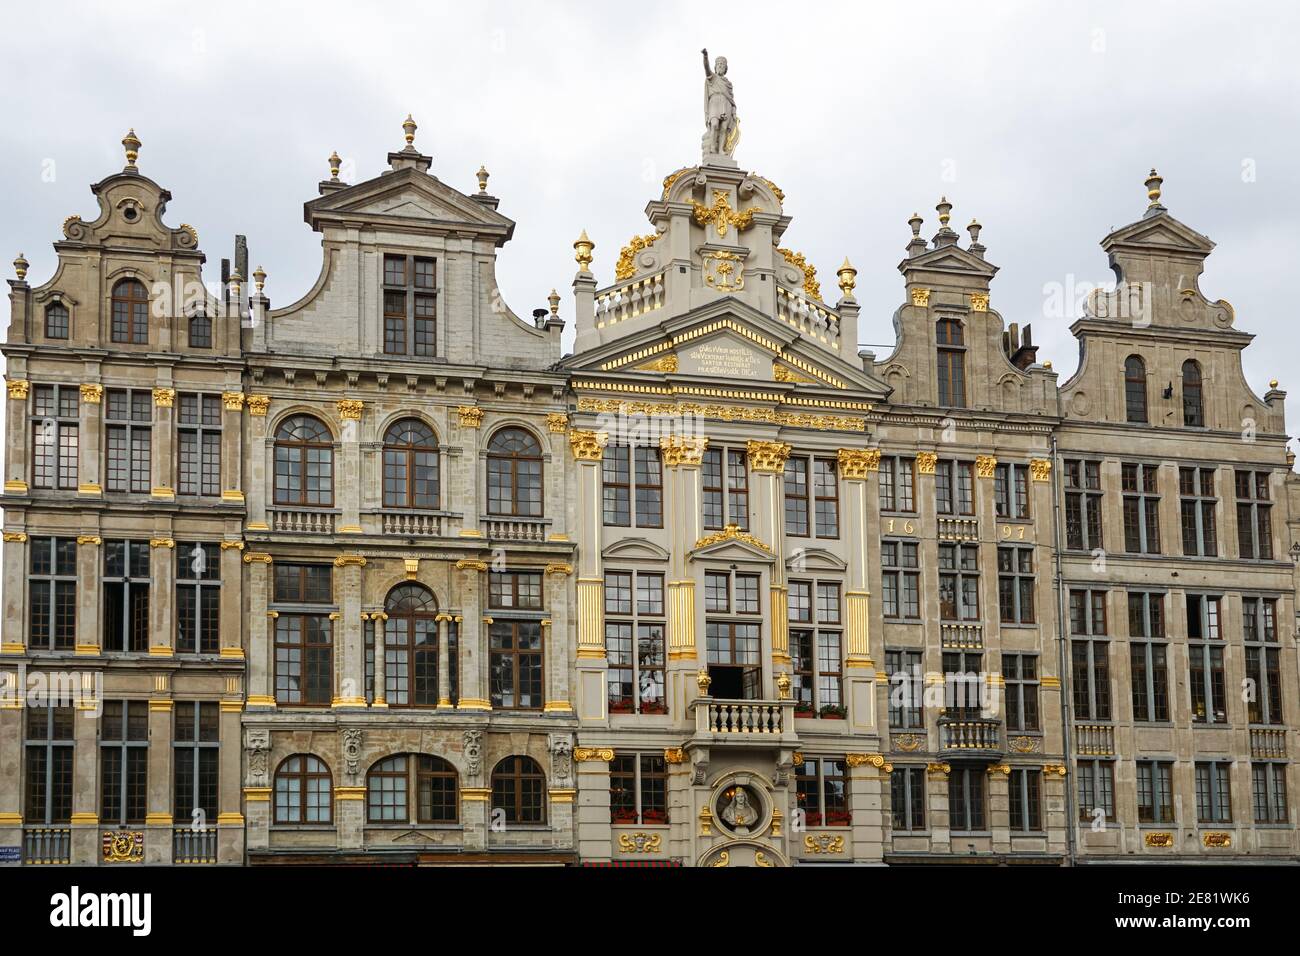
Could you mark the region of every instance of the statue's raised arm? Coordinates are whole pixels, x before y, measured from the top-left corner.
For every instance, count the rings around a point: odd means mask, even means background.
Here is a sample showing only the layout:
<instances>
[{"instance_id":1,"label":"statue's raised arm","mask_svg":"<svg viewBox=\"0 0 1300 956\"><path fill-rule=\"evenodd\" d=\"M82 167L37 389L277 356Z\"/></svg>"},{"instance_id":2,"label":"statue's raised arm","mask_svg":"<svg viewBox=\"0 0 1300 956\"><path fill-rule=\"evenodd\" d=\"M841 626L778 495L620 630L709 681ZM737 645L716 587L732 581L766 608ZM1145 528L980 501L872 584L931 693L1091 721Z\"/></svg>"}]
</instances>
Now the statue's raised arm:
<instances>
[{"instance_id":1,"label":"statue's raised arm","mask_svg":"<svg viewBox=\"0 0 1300 956\"><path fill-rule=\"evenodd\" d=\"M702 50L703 61L706 77L712 77L713 74L710 65L708 56L707 47Z\"/></svg>"}]
</instances>

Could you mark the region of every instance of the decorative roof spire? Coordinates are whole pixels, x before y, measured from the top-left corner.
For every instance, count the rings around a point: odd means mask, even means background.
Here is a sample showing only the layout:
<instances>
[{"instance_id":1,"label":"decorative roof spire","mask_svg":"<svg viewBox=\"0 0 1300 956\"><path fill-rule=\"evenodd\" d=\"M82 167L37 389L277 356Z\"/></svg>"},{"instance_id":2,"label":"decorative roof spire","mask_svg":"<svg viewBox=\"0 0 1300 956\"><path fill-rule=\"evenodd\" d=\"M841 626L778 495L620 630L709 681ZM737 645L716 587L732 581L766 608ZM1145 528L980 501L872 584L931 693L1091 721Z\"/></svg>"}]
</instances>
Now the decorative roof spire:
<instances>
[{"instance_id":1,"label":"decorative roof spire","mask_svg":"<svg viewBox=\"0 0 1300 956\"><path fill-rule=\"evenodd\" d=\"M328 159L331 177L330 182L338 182L341 165L341 159L335 149Z\"/></svg>"},{"instance_id":2,"label":"decorative roof spire","mask_svg":"<svg viewBox=\"0 0 1300 956\"><path fill-rule=\"evenodd\" d=\"M844 297L852 297L856 284L856 279L857 271L851 264L847 256L837 273L838 277L838 284Z\"/></svg>"},{"instance_id":3,"label":"decorative roof spire","mask_svg":"<svg viewBox=\"0 0 1300 956\"><path fill-rule=\"evenodd\" d=\"M414 149L413 145L416 131L418 127L411 114L409 113L402 125L404 131L405 141L407 149Z\"/></svg>"},{"instance_id":4,"label":"decorative roof spire","mask_svg":"<svg viewBox=\"0 0 1300 956\"><path fill-rule=\"evenodd\" d=\"M482 164L476 174L478 180L480 193L486 193L490 174Z\"/></svg>"},{"instance_id":5,"label":"decorative roof spire","mask_svg":"<svg viewBox=\"0 0 1300 956\"><path fill-rule=\"evenodd\" d=\"M1164 208L1160 202L1163 179L1153 167L1149 176L1145 181L1149 202L1148 210Z\"/></svg>"},{"instance_id":6,"label":"decorative roof spire","mask_svg":"<svg viewBox=\"0 0 1300 956\"><path fill-rule=\"evenodd\" d=\"M579 238L574 244L575 259L579 265L581 272L590 272L590 266L593 260L593 252L595 245L589 238L584 228Z\"/></svg>"},{"instance_id":7,"label":"decorative roof spire","mask_svg":"<svg viewBox=\"0 0 1300 956\"><path fill-rule=\"evenodd\" d=\"M125 150L125 155L127 162L127 169L135 170L139 151L142 145L139 139L131 128L121 142Z\"/></svg>"},{"instance_id":8,"label":"decorative roof spire","mask_svg":"<svg viewBox=\"0 0 1300 956\"><path fill-rule=\"evenodd\" d=\"M17 278L20 282L25 281L25 277L27 273L29 264L21 251L13 262Z\"/></svg>"}]
</instances>

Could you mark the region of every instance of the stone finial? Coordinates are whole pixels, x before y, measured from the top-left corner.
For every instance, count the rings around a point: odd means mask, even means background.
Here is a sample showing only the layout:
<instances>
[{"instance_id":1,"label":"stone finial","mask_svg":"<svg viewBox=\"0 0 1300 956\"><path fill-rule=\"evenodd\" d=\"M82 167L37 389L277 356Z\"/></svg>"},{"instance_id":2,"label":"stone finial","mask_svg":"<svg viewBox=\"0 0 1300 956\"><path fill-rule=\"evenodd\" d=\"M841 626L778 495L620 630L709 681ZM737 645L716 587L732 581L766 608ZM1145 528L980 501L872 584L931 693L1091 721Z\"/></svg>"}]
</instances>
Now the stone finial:
<instances>
[{"instance_id":1,"label":"stone finial","mask_svg":"<svg viewBox=\"0 0 1300 956\"><path fill-rule=\"evenodd\" d=\"M1048 371L1053 371L1053 365L1052 361L1048 360L1043 363L1043 368Z\"/></svg>"},{"instance_id":2,"label":"stone finial","mask_svg":"<svg viewBox=\"0 0 1300 956\"><path fill-rule=\"evenodd\" d=\"M589 272L593 257L593 252L595 245L589 238L584 228L579 239L574 242L575 259L579 265L581 272Z\"/></svg>"},{"instance_id":3,"label":"stone finial","mask_svg":"<svg viewBox=\"0 0 1300 956\"><path fill-rule=\"evenodd\" d=\"M1277 389L1279 386L1279 381L1276 379L1272 379L1269 383L1270 389Z\"/></svg>"},{"instance_id":4,"label":"stone finial","mask_svg":"<svg viewBox=\"0 0 1300 956\"><path fill-rule=\"evenodd\" d=\"M1144 183L1147 189L1149 204L1149 208L1160 208L1161 189L1163 178L1159 176L1155 168L1152 168L1149 176Z\"/></svg>"},{"instance_id":5,"label":"stone finial","mask_svg":"<svg viewBox=\"0 0 1300 956\"><path fill-rule=\"evenodd\" d=\"M952 204L947 201L945 197L941 197L940 202L935 206L939 214L939 221L941 229L947 229L951 214Z\"/></svg>"},{"instance_id":6,"label":"stone finial","mask_svg":"<svg viewBox=\"0 0 1300 956\"><path fill-rule=\"evenodd\" d=\"M330 182L338 182L341 165L341 159L335 149L328 158L330 173Z\"/></svg>"},{"instance_id":7,"label":"stone finial","mask_svg":"<svg viewBox=\"0 0 1300 956\"><path fill-rule=\"evenodd\" d=\"M13 262L17 278L20 282L25 280L29 264L24 255L21 251Z\"/></svg>"},{"instance_id":8,"label":"stone finial","mask_svg":"<svg viewBox=\"0 0 1300 956\"><path fill-rule=\"evenodd\" d=\"M131 128L121 142L125 150L125 155L127 162L126 168L131 169L136 169L136 161L138 157L138 153L142 145L139 139Z\"/></svg>"},{"instance_id":9,"label":"stone finial","mask_svg":"<svg viewBox=\"0 0 1300 956\"><path fill-rule=\"evenodd\" d=\"M262 292L265 284L266 274L263 268L259 265L256 269L253 274L256 290L259 296Z\"/></svg>"},{"instance_id":10,"label":"stone finial","mask_svg":"<svg viewBox=\"0 0 1300 956\"><path fill-rule=\"evenodd\" d=\"M982 229L981 225L977 220L973 218L967 228L972 244L978 244L980 233Z\"/></svg>"},{"instance_id":11,"label":"stone finial","mask_svg":"<svg viewBox=\"0 0 1300 956\"><path fill-rule=\"evenodd\" d=\"M553 288L548 298L550 314L558 317L559 306L561 298L557 291Z\"/></svg>"},{"instance_id":12,"label":"stone finial","mask_svg":"<svg viewBox=\"0 0 1300 956\"><path fill-rule=\"evenodd\" d=\"M231 274L228 279L232 295L237 300L240 296L243 278L242 274L236 269Z\"/></svg>"},{"instance_id":13,"label":"stone finial","mask_svg":"<svg viewBox=\"0 0 1300 956\"><path fill-rule=\"evenodd\" d=\"M856 279L857 271L846 257L842 265L837 272L838 278L838 284L844 297L852 297L856 284Z\"/></svg>"},{"instance_id":14,"label":"stone finial","mask_svg":"<svg viewBox=\"0 0 1300 956\"><path fill-rule=\"evenodd\" d=\"M486 193L488 187L489 173L482 164L476 174L479 186L480 193Z\"/></svg>"},{"instance_id":15,"label":"stone finial","mask_svg":"<svg viewBox=\"0 0 1300 956\"><path fill-rule=\"evenodd\" d=\"M920 231L924 220L918 214L914 212L912 217L908 221L911 228L913 240L920 239Z\"/></svg>"},{"instance_id":16,"label":"stone finial","mask_svg":"<svg viewBox=\"0 0 1300 956\"><path fill-rule=\"evenodd\" d=\"M406 120L401 124L404 131L405 141L407 149L412 149L416 131L418 127L409 112Z\"/></svg>"}]
</instances>

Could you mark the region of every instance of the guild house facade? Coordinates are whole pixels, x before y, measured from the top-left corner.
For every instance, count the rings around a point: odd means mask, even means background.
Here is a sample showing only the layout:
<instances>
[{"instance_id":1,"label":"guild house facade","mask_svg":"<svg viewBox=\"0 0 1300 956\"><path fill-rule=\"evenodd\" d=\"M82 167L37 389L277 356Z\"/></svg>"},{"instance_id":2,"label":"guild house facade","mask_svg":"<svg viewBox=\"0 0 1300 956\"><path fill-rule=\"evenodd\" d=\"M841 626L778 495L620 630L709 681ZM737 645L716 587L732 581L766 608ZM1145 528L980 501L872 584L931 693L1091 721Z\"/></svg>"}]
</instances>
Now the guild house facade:
<instances>
[{"instance_id":1,"label":"guild house facade","mask_svg":"<svg viewBox=\"0 0 1300 956\"><path fill-rule=\"evenodd\" d=\"M297 303L273 308L241 237L209 292L195 230L163 224L169 194L138 170L139 139L126 137L127 167L95 185L96 219L68 218L54 275L34 286L19 256L6 343L0 860L12 864L286 864L305 863L776 866L1295 860L1296 562L1300 507L1277 383L1260 397L1244 380L1240 353L1250 342L1226 301L1208 301L1197 282L1213 243L1169 214L1153 171L1135 221L1102 239L1117 286L1092 296L1071 329L1081 343L1079 370L1062 382L1023 328L999 315L979 223L956 232L946 198L930 231L915 214L900 235L902 283L889 356L857 348L886 332L886 316L861 316L849 259L828 279L805 260L780 186L735 161L740 124L725 60L704 60L706 125L699 164L675 170L645 208L649 230L606 258L585 233L574 243L573 352L563 354L560 295L521 319L496 289L496 252L513 234L483 168L465 193L440 180L408 116L403 144L369 180L343 183L337 154L303 213L323 244L320 277Z\"/></svg>"}]
</instances>

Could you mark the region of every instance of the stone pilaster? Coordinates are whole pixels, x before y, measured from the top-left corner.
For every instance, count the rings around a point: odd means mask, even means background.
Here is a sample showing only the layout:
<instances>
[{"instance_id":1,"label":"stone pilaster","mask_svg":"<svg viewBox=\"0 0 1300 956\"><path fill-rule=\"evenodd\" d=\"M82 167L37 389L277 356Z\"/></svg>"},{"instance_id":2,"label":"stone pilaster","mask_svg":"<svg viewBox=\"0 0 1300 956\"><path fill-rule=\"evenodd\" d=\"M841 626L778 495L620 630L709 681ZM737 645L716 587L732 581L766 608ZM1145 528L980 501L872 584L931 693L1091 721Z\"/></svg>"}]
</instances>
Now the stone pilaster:
<instances>
[{"instance_id":1,"label":"stone pilaster","mask_svg":"<svg viewBox=\"0 0 1300 956\"><path fill-rule=\"evenodd\" d=\"M269 594L272 557L268 553L247 551L242 560L248 567L247 579L248 593L248 706L253 707L275 707L274 674L274 622L270 619L267 604Z\"/></svg>"},{"instance_id":2,"label":"stone pilaster","mask_svg":"<svg viewBox=\"0 0 1300 956\"><path fill-rule=\"evenodd\" d=\"M573 694L569 679L569 664L571 657L568 596L568 581L573 572L572 565L556 563L547 567L546 574L548 595L547 606L550 616L543 624L543 644L547 671L546 676L547 694L545 712L570 716L574 713Z\"/></svg>"},{"instance_id":3,"label":"stone pilaster","mask_svg":"<svg viewBox=\"0 0 1300 956\"><path fill-rule=\"evenodd\" d=\"M245 821L242 811L241 768L237 760L224 759L219 762L218 804L218 837L217 854L219 864L238 864L243 862ZM238 698L220 702L219 739L223 755L239 755L242 747L241 732L242 703Z\"/></svg>"},{"instance_id":4,"label":"stone pilaster","mask_svg":"<svg viewBox=\"0 0 1300 956\"><path fill-rule=\"evenodd\" d=\"M155 696L149 700L149 732L151 745L148 749L148 797L146 822L148 829L145 843L146 863L167 864L172 862L172 833L174 814L172 789L173 785L173 702L170 697L170 686L166 677L159 677L155 686ZM179 823L189 825L191 820L187 817Z\"/></svg>"},{"instance_id":5,"label":"stone pilaster","mask_svg":"<svg viewBox=\"0 0 1300 956\"><path fill-rule=\"evenodd\" d=\"M357 849L363 846L366 807L364 786L335 786L334 801L335 824L339 847L343 849Z\"/></svg>"},{"instance_id":6,"label":"stone pilaster","mask_svg":"<svg viewBox=\"0 0 1300 956\"><path fill-rule=\"evenodd\" d=\"M0 779L11 781L11 785L0 788L0 846L22 846L22 789L15 783L22 779L24 722L25 712L21 696L0 701Z\"/></svg>"},{"instance_id":7,"label":"stone pilaster","mask_svg":"<svg viewBox=\"0 0 1300 956\"><path fill-rule=\"evenodd\" d=\"M448 498L449 508L453 504L458 505L461 516L459 529L455 529L459 536L467 538L481 538L483 534L479 526L480 502L480 431L484 416L483 410L477 406L465 405L457 408L458 434L462 444L459 455L451 459L457 466L454 478L453 495Z\"/></svg>"},{"instance_id":8,"label":"stone pilaster","mask_svg":"<svg viewBox=\"0 0 1300 956\"><path fill-rule=\"evenodd\" d=\"M937 853L949 853L951 848L948 782L952 767L946 763L930 763L927 768L926 778L927 786L927 810L931 839L930 843L931 851Z\"/></svg>"},{"instance_id":9,"label":"stone pilaster","mask_svg":"<svg viewBox=\"0 0 1300 956\"><path fill-rule=\"evenodd\" d=\"M152 461L152 494L155 499L174 500L176 484L175 425L175 412L176 390L169 386L153 388Z\"/></svg>"},{"instance_id":10,"label":"stone pilaster","mask_svg":"<svg viewBox=\"0 0 1300 956\"><path fill-rule=\"evenodd\" d=\"M870 646L870 567L869 550L878 536L871 533L869 475L879 471L880 453L878 449L841 449L838 453L837 466L841 482L842 530L847 546L847 566L845 584L845 696L854 730L874 731L877 717L875 704L876 674Z\"/></svg>"},{"instance_id":11,"label":"stone pilaster","mask_svg":"<svg viewBox=\"0 0 1300 956\"><path fill-rule=\"evenodd\" d=\"M268 445L268 413L270 398L264 395L249 395L246 400L248 412L248 448L240 450L248 469L246 492L246 525L249 531L269 531L267 505L267 496L274 491L270 480L272 451Z\"/></svg>"},{"instance_id":12,"label":"stone pilaster","mask_svg":"<svg viewBox=\"0 0 1300 956\"><path fill-rule=\"evenodd\" d=\"M884 844L889 823L888 811L891 765L882 754L851 753L845 756L849 771L849 794L852 823L853 858L855 862L879 863L883 861Z\"/></svg>"},{"instance_id":13,"label":"stone pilaster","mask_svg":"<svg viewBox=\"0 0 1300 956\"><path fill-rule=\"evenodd\" d=\"M438 641L438 661L437 665L438 687L438 696L437 705L438 709L451 709L452 705L450 697L449 651L448 642L449 624L452 620L451 614L439 613L436 618ZM376 647L376 656L379 652Z\"/></svg>"},{"instance_id":14,"label":"stone pilaster","mask_svg":"<svg viewBox=\"0 0 1300 956\"><path fill-rule=\"evenodd\" d=\"M1011 796L1009 786L1010 767L1005 764L995 764L987 767L987 822L992 835L991 847L994 852L1007 853L1011 851L1010 806Z\"/></svg>"},{"instance_id":15,"label":"stone pilaster","mask_svg":"<svg viewBox=\"0 0 1300 956\"><path fill-rule=\"evenodd\" d=\"M74 865L94 865L100 854L99 840L98 787L73 786L71 821L72 828L71 861ZM102 701L86 700L76 705L73 732L74 739L73 780L98 780L98 711Z\"/></svg>"},{"instance_id":16,"label":"stone pilaster","mask_svg":"<svg viewBox=\"0 0 1300 956\"><path fill-rule=\"evenodd\" d=\"M613 858L609 784L609 763L613 758L613 749L604 747L575 747L574 760L577 785L577 804L574 822L578 833L578 852L582 860L600 860Z\"/></svg>"},{"instance_id":17,"label":"stone pilaster","mask_svg":"<svg viewBox=\"0 0 1300 956\"><path fill-rule=\"evenodd\" d=\"M577 642L576 657L578 672L577 704L579 716L585 720L605 720L607 703L606 674L607 664L604 637L604 590L601 552L603 541L602 461L608 435L591 431L570 430L569 439L577 473L575 484L575 532L578 545L577 558Z\"/></svg>"},{"instance_id":18,"label":"stone pilaster","mask_svg":"<svg viewBox=\"0 0 1300 956\"><path fill-rule=\"evenodd\" d=\"M773 562L770 574L770 615L773 671L779 671L790 667L788 592L785 563L784 504L783 476L785 464L791 450L791 445L780 442L750 440L747 444L748 464L751 475L753 510L755 518L754 534L771 548L777 559Z\"/></svg>"},{"instance_id":19,"label":"stone pilaster","mask_svg":"<svg viewBox=\"0 0 1300 956\"><path fill-rule=\"evenodd\" d=\"M151 580L149 610L150 618L149 655L160 657L174 656L176 627L174 609L175 593L176 545L174 539L167 537L157 537L150 540L150 570Z\"/></svg>"},{"instance_id":20,"label":"stone pilaster","mask_svg":"<svg viewBox=\"0 0 1300 956\"><path fill-rule=\"evenodd\" d=\"M103 430L102 419L103 385L85 382L80 388L78 427L78 494L97 496L102 494L103 478L101 471L103 458L101 438Z\"/></svg>"},{"instance_id":21,"label":"stone pilaster","mask_svg":"<svg viewBox=\"0 0 1300 956\"><path fill-rule=\"evenodd\" d=\"M246 398L242 392L225 392L222 396L223 404L221 446L221 477L220 484L222 499L229 502L245 503L242 475L244 460L242 449L243 409Z\"/></svg>"},{"instance_id":22,"label":"stone pilaster","mask_svg":"<svg viewBox=\"0 0 1300 956\"><path fill-rule=\"evenodd\" d=\"M483 667L487 653L485 627L481 624L482 590L482 576L487 570L487 564L480 560L466 559L458 562L454 574L460 575L461 587L458 592L461 600L462 619L459 630L459 669L460 692L457 710L480 711L491 710L483 677Z\"/></svg>"},{"instance_id":23,"label":"stone pilaster","mask_svg":"<svg viewBox=\"0 0 1300 956\"><path fill-rule=\"evenodd\" d=\"M702 534L701 462L708 445L708 437L665 436L660 442L664 473L664 511L671 555L667 585L667 616L668 669L666 693L672 707L685 716L687 703L698 695L698 688L695 682L696 663L700 656L697 640L696 580L687 558Z\"/></svg>"},{"instance_id":24,"label":"stone pilaster","mask_svg":"<svg viewBox=\"0 0 1300 956\"><path fill-rule=\"evenodd\" d=\"M479 787L462 787L460 791L461 799L461 821L463 832L463 845L466 850L483 850L487 845L487 831L489 824L491 792L489 788Z\"/></svg>"},{"instance_id":25,"label":"stone pilaster","mask_svg":"<svg viewBox=\"0 0 1300 956\"><path fill-rule=\"evenodd\" d=\"M6 493L26 494L29 487L29 471L28 452L31 443L28 434L28 416L30 383L24 379L11 379L7 381L6 426L6 457L4 489ZM79 461L79 474L81 474L80 466L85 457ZM84 423L79 430L86 431Z\"/></svg>"},{"instance_id":26,"label":"stone pilaster","mask_svg":"<svg viewBox=\"0 0 1300 956\"><path fill-rule=\"evenodd\" d=\"M359 534L363 531L360 524L361 474L360 443L361 420L364 406L359 400L342 400L336 403L341 423L340 466L335 478L335 501L341 512L337 531L341 534Z\"/></svg>"},{"instance_id":27,"label":"stone pilaster","mask_svg":"<svg viewBox=\"0 0 1300 956\"><path fill-rule=\"evenodd\" d=\"M222 657L234 660L244 660L243 635L246 623L243 605L243 588L242 555L245 548L244 542L239 540L221 542L219 555L221 580L220 603L220 619L222 623L219 638L220 653Z\"/></svg>"},{"instance_id":28,"label":"stone pilaster","mask_svg":"<svg viewBox=\"0 0 1300 956\"><path fill-rule=\"evenodd\" d=\"M3 632L0 638L0 654L23 654L27 647L27 588L28 550L30 546L26 532L5 532L0 557L3 568L4 604ZM79 575L82 569L79 564L78 569Z\"/></svg>"},{"instance_id":29,"label":"stone pilaster","mask_svg":"<svg viewBox=\"0 0 1300 956\"><path fill-rule=\"evenodd\" d=\"M335 559L336 579L336 602L340 610L331 619L335 652L335 690L331 704L335 709L365 707L364 684L364 651L361 629L361 606L362 570L368 561L360 555L340 555Z\"/></svg>"}]
</instances>

